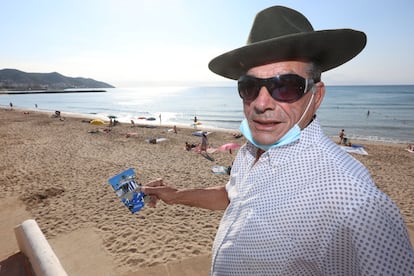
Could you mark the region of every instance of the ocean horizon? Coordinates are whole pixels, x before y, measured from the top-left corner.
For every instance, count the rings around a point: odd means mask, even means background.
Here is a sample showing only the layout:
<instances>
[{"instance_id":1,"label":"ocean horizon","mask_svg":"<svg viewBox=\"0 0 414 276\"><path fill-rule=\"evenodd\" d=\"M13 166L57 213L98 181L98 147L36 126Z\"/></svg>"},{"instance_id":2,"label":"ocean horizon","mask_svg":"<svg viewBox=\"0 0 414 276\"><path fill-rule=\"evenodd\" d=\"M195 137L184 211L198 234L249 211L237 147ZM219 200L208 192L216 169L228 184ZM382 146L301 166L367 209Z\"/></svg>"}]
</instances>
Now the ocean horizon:
<instances>
[{"instance_id":1,"label":"ocean horizon","mask_svg":"<svg viewBox=\"0 0 414 276\"><path fill-rule=\"evenodd\" d=\"M237 131L243 116L242 102L238 95L236 87L196 86L142 86L130 88L109 88L105 93L76 93L0 95L0 106L8 108L10 102L17 108L52 112L58 110L64 113L69 113L108 120L109 115L116 116L118 121L129 124L132 119L137 123L171 126L192 126L195 115L200 123L197 128L232 130ZM414 85L367 85L359 86L351 85L349 86L327 86L325 97L317 113L318 118L326 134L331 137L336 138L340 130L345 129L346 136L351 139L393 143L414 143ZM150 121L141 118L150 118L156 120Z\"/></svg>"}]
</instances>

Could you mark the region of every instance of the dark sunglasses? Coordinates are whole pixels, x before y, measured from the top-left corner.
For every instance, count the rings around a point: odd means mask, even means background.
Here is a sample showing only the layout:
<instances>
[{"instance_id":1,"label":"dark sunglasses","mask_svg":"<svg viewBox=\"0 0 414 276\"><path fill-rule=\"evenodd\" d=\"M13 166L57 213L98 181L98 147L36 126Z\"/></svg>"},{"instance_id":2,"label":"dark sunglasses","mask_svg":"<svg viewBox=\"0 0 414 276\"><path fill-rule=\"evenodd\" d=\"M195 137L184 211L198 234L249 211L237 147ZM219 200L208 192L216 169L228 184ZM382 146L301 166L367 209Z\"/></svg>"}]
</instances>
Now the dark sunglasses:
<instances>
[{"instance_id":1,"label":"dark sunglasses","mask_svg":"<svg viewBox=\"0 0 414 276\"><path fill-rule=\"evenodd\" d=\"M290 103L298 100L313 87L314 83L320 82L319 80L313 79L307 79L295 74L285 74L283 75L278 75L274 77L264 79L246 75L240 77L238 81L238 90L241 98L246 101L252 101L257 98L261 88L265 86L272 98L281 102L286 102Z\"/></svg>"}]
</instances>

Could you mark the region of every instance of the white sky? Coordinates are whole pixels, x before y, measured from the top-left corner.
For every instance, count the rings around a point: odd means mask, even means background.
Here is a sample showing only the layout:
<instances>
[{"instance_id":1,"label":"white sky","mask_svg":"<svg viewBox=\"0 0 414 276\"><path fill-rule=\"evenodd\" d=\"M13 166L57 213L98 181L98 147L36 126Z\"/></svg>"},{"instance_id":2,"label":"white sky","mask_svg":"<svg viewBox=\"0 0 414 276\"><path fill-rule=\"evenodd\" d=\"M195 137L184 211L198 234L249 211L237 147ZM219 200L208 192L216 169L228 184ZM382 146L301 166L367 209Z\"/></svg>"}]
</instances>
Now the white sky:
<instances>
[{"instance_id":1,"label":"white sky","mask_svg":"<svg viewBox=\"0 0 414 276\"><path fill-rule=\"evenodd\" d=\"M414 84L413 70L414 66L414 0L375 1L363 0L332 1L313 0L281 1L259 0L54 0L1 0L0 33L0 68L13 68L28 72L56 72L73 77L88 77L122 87L133 86L141 82L207 82L226 81L208 70L207 63L216 56L244 45L255 15L258 11L273 5L284 5L298 10L309 19L315 30L342 28L350 28L365 31L369 41L363 52L350 62L323 75L323 79L327 85L342 84Z\"/></svg>"}]
</instances>

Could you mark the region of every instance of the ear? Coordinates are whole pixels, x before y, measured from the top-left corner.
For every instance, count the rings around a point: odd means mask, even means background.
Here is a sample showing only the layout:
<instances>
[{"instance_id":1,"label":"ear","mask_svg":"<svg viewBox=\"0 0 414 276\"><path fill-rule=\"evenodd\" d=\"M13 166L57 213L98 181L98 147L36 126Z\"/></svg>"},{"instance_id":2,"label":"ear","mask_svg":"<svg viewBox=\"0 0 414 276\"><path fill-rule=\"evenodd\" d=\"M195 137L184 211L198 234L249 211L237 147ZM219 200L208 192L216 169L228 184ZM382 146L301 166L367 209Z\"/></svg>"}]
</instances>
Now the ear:
<instances>
[{"instance_id":1,"label":"ear","mask_svg":"<svg viewBox=\"0 0 414 276\"><path fill-rule=\"evenodd\" d=\"M323 82L321 81L314 85L315 86L311 89L314 89L313 94L314 92L314 99L315 105L314 103L315 112L319 107L322 102L325 95L325 86Z\"/></svg>"}]
</instances>

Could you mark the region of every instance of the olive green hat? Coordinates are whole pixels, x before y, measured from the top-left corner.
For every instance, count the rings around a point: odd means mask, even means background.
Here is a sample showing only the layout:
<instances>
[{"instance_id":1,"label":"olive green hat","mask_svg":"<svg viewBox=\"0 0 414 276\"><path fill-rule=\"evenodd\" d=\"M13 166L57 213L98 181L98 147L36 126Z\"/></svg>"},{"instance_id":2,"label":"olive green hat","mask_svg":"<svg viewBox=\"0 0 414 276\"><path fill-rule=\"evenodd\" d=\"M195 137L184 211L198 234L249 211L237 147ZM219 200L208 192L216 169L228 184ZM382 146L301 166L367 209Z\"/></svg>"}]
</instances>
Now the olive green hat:
<instances>
[{"instance_id":1,"label":"olive green hat","mask_svg":"<svg viewBox=\"0 0 414 276\"><path fill-rule=\"evenodd\" d=\"M224 77L237 80L241 75L246 73L250 68L275 62L290 60L305 60L317 63L324 72L341 65L350 60L363 50L366 44L366 35L362 32L350 29L338 29L315 31L310 23L304 15L292 9L281 6L274 6L257 13L246 44L247 45L225 53L211 60L209 64L209 69L215 73Z\"/></svg>"}]
</instances>

